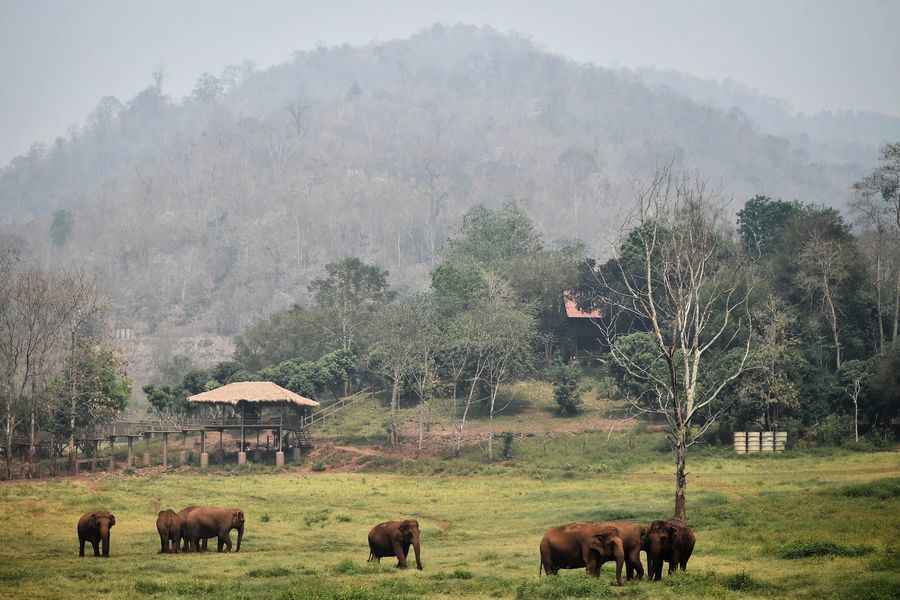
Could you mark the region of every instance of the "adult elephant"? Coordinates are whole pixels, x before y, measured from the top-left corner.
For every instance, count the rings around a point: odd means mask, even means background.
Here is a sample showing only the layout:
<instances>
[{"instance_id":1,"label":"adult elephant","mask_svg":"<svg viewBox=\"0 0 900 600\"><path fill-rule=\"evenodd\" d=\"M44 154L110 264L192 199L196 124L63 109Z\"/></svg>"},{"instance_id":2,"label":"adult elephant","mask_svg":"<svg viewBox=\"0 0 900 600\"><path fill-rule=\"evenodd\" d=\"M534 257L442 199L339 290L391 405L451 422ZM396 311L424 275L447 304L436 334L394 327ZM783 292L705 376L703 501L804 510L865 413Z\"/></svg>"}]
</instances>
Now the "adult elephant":
<instances>
[{"instance_id":1,"label":"adult elephant","mask_svg":"<svg viewBox=\"0 0 900 600\"><path fill-rule=\"evenodd\" d=\"M571 523L549 529L541 540L540 547L541 564L539 568L539 576L542 570L549 575L556 575L560 569L586 568L587 573L592 576L599 576L600 568L605 562L614 560L616 564L616 584L622 586L622 569L626 559L625 545L618 528L598 523Z\"/></svg>"},{"instance_id":2,"label":"adult elephant","mask_svg":"<svg viewBox=\"0 0 900 600\"><path fill-rule=\"evenodd\" d=\"M182 531L182 523L180 515L169 508L158 513L156 525L160 538L161 548L160 553L178 553Z\"/></svg>"},{"instance_id":3,"label":"adult elephant","mask_svg":"<svg viewBox=\"0 0 900 600\"><path fill-rule=\"evenodd\" d=\"M84 557L85 542L90 542L93 548L94 556L99 558L100 554L100 546L102 543L102 556L108 559L110 550L110 528L116 524L116 519L112 513L105 511L95 511L84 514L79 520L77 526L77 530L79 541L79 556Z\"/></svg>"},{"instance_id":4,"label":"adult elephant","mask_svg":"<svg viewBox=\"0 0 900 600\"><path fill-rule=\"evenodd\" d=\"M653 521L650 526L644 542L644 548L648 558L648 569L650 580L661 580L663 562L669 562L668 574L673 574L679 566L684 572L695 545L695 537L693 531L683 522L678 519Z\"/></svg>"},{"instance_id":5,"label":"adult elephant","mask_svg":"<svg viewBox=\"0 0 900 600\"><path fill-rule=\"evenodd\" d=\"M379 561L384 557L396 556L398 560L397 568L406 568L409 549L412 544L415 554L417 569L422 571L423 567L420 558L420 532L418 520L408 519L409 520L384 522L373 527L368 534L368 541L370 549L369 561Z\"/></svg>"},{"instance_id":6,"label":"adult elephant","mask_svg":"<svg viewBox=\"0 0 900 600\"><path fill-rule=\"evenodd\" d=\"M201 507L188 507L182 511L185 515L184 526L182 530L190 550L199 551L202 539L205 550L205 539L216 537L218 541L218 552L231 551L232 547L230 532L233 528L237 530L237 542L236 551L240 551L241 543L244 531L245 518L243 511L237 508Z\"/></svg>"}]
</instances>

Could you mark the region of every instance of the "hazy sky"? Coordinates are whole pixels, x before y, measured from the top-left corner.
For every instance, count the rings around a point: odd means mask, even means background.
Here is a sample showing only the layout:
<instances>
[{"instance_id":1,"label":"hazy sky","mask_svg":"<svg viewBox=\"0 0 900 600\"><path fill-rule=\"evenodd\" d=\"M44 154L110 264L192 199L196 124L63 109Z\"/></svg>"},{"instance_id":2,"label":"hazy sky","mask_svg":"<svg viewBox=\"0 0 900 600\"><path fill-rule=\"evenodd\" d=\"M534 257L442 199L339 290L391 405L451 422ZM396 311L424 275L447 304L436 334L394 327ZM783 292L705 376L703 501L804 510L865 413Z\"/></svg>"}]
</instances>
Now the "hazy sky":
<instances>
[{"instance_id":1,"label":"hazy sky","mask_svg":"<svg viewBox=\"0 0 900 600\"><path fill-rule=\"evenodd\" d=\"M34 140L49 141L83 119L101 96L114 95L124 102L149 83L152 71L161 64L166 72L166 92L177 98L189 92L197 75L205 71L219 73L224 66L250 59L262 67L287 60L295 50L342 43L359 44L405 37L436 22L484 25L525 34L546 49L579 60L607 66L672 68L706 78L732 78L771 96L785 98L801 111L842 108L873 110L900 115L900 0L791 0L738 2L729 0L605 1L598 0L545 2L445 0L363 1L241 0L0 0L0 164L27 150Z\"/></svg>"}]
</instances>

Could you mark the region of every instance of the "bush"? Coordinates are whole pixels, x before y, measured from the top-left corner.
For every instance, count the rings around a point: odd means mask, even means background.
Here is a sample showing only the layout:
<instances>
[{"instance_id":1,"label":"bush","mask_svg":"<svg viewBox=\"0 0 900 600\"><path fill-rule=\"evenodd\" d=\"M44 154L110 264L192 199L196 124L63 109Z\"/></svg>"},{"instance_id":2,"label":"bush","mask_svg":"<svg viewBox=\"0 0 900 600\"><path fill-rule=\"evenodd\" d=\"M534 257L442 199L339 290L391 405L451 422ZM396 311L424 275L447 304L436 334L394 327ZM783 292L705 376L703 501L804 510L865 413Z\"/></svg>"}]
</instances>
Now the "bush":
<instances>
[{"instance_id":1,"label":"bush","mask_svg":"<svg viewBox=\"0 0 900 600\"><path fill-rule=\"evenodd\" d=\"M559 407L559 413L563 416L573 416L579 413L581 409L581 398L578 387L578 379L580 375L580 369L576 366L572 364L559 364L550 370L550 376L554 386L554 398Z\"/></svg>"},{"instance_id":2,"label":"bush","mask_svg":"<svg viewBox=\"0 0 900 600\"><path fill-rule=\"evenodd\" d=\"M743 572L732 575L726 577L723 582L724 586L729 590L742 592L757 591L765 589L769 587L769 585L753 578L750 574Z\"/></svg>"},{"instance_id":3,"label":"bush","mask_svg":"<svg viewBox=\"0 0 900 600\"><path fill-rule=\"evenodd\" d=\"M873 548L864 546L844 546L830 542L819 541L817 542L796 542L783 547L777 555L781 558L791 560L823 556L838 557L858 557L872 552Z\"/></svg>"},{"instance_id":4,"label":"bush","mask_svg":"<svg viewBox=\"0 0 900 600\"><path fill-rule=\"evenodd\" d=\"M900 497L900 478L888 478L862 484L856 484L844 487L839 490L839 494L853 498L877 498L881 500L885 500Z\"/></svg>"},{"instance_id":5,"label":"bush","mask_svg":"<svg viewBox=\"0 0 900 600\"><path fill-rule=\"evenodd\" d=\"M267 578L282 577L290 575L292 573L289 569L282 567L274 567L272 568L254 569L247 573L247 577L258 578Z\"/></svg>"},{"instance_id":6,"label":"bush","mask_svg":"<svg viewBox=\"0 0 900 600\"><path fill-rule=\"evenodd\" d=\"M525 581L518 586L515 596L517 600L561 600L571 598L600 598L612 596L609 583L602 579L583 576L577 577L563 576L545 577L537 581Z\"/></svg>"},{"instance_id":7,"label":"bush","mask_svg":"<svg viewBox=\"0 0 900 600\"><path fill-rule=\"evenodd\" d=\"M323 462L319 461L318 461L311 466L311 470L315 472L322 472L326 470L326 466Z\"/></svg>"},{"instance_id":8,"label":"bush","mask_svg":"<svg viewBox=\"0 0 900 600\"><path fill-rule=\"evenodd\" d=\"M831 446L838 446L848 441L851 435L851 422L847 417L836 415L830 415L821 420L815 428L815 440L817 444Z\"/></svg>"}]
</instances>

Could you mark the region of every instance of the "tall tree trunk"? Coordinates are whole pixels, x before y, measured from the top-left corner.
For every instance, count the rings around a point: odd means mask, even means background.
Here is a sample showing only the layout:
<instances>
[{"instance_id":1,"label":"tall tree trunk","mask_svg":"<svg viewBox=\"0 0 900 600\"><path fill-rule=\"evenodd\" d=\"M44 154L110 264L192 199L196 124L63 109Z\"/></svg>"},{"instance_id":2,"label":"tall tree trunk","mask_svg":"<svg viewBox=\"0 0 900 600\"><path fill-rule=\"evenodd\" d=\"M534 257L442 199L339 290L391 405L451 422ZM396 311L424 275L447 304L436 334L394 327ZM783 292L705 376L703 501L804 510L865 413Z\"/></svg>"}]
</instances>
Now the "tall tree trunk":
<instances>
[{"instance_id":1,"label":"tall tree trunk","mask_svg":"<svg viewBox=\"0 0 900 600\"><path fill-rule=\"evenodd\" d=\"M835 309L829 285L826 279L825 286L825 297L829 310L830 321L835 348L836 370L840 370L842 362L841 361L841 350L838 331L838 326L836 309Z\"/></svg>"},{"instance_id":2,"label":"tall tree trunk","mask_svg":"<svg viewBox=\"0 0 900 600\"><path fill-rule=\"evenodd\" d=\"M876 257L876 283L877 313L879 329L879 354L884 355L885 335L883 316L882 283L882 274L881 257L880 254Z\"/></svg>"},{"instance_id":3,"label":"tall tree trunk","mask_svg":"<svg viewBox=\"0 0 900 600\"><path fill-rule=\"evenodd\" d=\"M676 469L675 477L676 481L675 505L674 518L682 520L686 520L686 514L685 495L687 482L685 469L686 461L686 432L683 425L679 425L676 432L675 447Z\"/></svg>"},{"instance_id":4,"label":"tall tree trunk","mask_svg":"<svg viewBox=\"0 0 900 600\"><path fill-rule=\"evenodd\" d=\"M398 442L396 414L399 402L400 384L400 375L395 372L392 388L391 403L391 425L390 442L392 447L396 446Z\"/></svg>"},{"instance_id":5,"label":"tall tree trunk","mask_svg":"<svg viewBox=\"0 0 900 600\"><path fill-rule=\"evenodd\" d=\"M898 337L900 334L900 269L899 269L895 276L895 295L894 308L893 331L891 346L892 350L896 348Z\"/></svg>"}]
</instances>

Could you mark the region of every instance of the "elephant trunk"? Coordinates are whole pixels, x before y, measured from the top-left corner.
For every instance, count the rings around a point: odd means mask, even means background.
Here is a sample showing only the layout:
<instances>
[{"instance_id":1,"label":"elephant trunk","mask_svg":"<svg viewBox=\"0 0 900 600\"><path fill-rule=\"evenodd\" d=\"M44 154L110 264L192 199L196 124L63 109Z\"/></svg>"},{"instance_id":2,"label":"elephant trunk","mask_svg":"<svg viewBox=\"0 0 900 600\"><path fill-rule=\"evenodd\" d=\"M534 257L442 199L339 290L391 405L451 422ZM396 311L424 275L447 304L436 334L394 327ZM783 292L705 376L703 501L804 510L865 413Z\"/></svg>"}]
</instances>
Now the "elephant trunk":
<instances>
[{"instance_id":1,"label":"elephant trunk","mask_svg":"<svg viewBox=\"0 0 900 600\"><path fill-rule=\"evenodd\" d=\"M102 554L105 558L109 556L110 548L110 531L109 526L105 525L101 525L99 530L101 541L102 550Z\"/></svg>"},{"instance_id":2,"label":"elephant trunk","mask_svg":"<svg viewBox=\"0 0 900 600\"><path fill-rule=\"evenodd\" d=\"M422 570L423 568L420 558L420 534L417 532L413 538L412 544L413 544L417 567L418 570Z\"/></svg>"},{"instance_id":3,"label":"elephant trunk","mask_svg":"<svg viewBox=\"0 0 900 600\"><path fill-rule=\"evenodd\" d=\"M618 587L623 585L622 576L622 569L625 559L625 555L622 540L617 537L614 543L614 556L616 563L616 579Z\"/></svg>"},{"instance_id":4,"label":"elephant trunk","mask_svg":"<svg viewBox=\"0 0 900 600\"><path fill-rule=\"evenodd\" d=\"M237 532L236 552L240 552L241 543L244 531L244 526L242 523L237 529L238 534Z\"/></svg>"}]
</instances>

